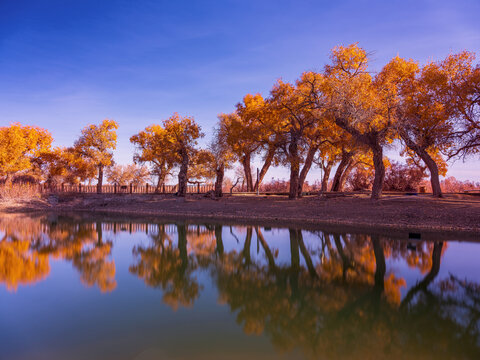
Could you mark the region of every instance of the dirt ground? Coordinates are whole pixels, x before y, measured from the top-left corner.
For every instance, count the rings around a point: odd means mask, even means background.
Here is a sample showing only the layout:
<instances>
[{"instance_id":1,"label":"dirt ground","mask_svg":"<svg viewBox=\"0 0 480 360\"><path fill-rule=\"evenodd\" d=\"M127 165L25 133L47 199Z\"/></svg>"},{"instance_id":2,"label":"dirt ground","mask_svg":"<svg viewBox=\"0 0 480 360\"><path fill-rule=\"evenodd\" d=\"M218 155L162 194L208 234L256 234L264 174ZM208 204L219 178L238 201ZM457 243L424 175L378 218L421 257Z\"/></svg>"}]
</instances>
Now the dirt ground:
<instances>
[{"instance_id":1,"label":"dirt ground","mask_svg":"<svg viewBox=\"0 0 480 360\"><path fill-rule=\"evenodd\" d=\"M332 225L336 226L406 230L464 231L480 237L480 196L447 194L443 199L436 199L428 195L409 196L405 195L384 195L381 200L373 201L365 194L358 194L343 196L308 196L298 200L290 200L284 196L226 196L220 199L212 199L199 195L189 195L185 198L179 198L172 195L128 195L96 194L68 195L50 195L47 199L30 202L11 203L0 203L0 211L7 212L42 211L63 212L82 212L139 216L168 217L233 221L265 222L282 225L292 224L301 225Z\"/></svg>"}]
</instances>

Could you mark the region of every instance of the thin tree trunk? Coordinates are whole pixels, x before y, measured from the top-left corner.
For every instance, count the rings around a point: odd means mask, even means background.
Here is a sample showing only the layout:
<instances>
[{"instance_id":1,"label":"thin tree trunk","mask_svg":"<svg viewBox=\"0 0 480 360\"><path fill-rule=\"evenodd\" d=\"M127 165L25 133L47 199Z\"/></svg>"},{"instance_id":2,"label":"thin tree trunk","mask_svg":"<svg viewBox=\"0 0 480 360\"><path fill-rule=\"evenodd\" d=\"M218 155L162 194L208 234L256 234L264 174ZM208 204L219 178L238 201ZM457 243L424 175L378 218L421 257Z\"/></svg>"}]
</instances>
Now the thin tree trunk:
<instances>
[{"instance_id":1,"label":"thin tree trunk","mask_svg":"<svg viewBox=\"0 0 480 360\"><path fill-rule=\"evenodd\" d=\"M259 176L255 183L254 187L254 191L258 191L257 190L264 178L269 168L270 167L275 155L276 149L277 148L272 145L268 148L268 152L263 165L259 173Z\"/></svg>"},{"instance_id":2,"label":"thin tree trunk","mask_svg":"<svg viewBox=\"0 0 480 360\"><path fill-rule=\"evenodd\" d=\"M341 191L341 178L350 161L353 156L353 151L343 151L342 154L342 158L336 170L333 180L331 188L331 191Z\"/></svg>"},{"instance_id":3,"label":"thin tree trunk","mask_svg":"<svg viewBox=\"0 0 480 360\"><path fill-rule=\"evenodd\" d=\"M310 275L314 278L317 278L318 276L311 257L307 249L303 240L302 230L297 230L297 238L299 247L302 254L305 260L306 265Z\"/></svg>"},{"instance_id":4,"label":"thin tree trunk","mask_svg":"<svg viewBox=\"0 0 480 360\"><path fill-rule=\"evenodd\" d=\"M259 228L255 227L258 242L259 241L262 246L264 250L269 263L269 268L272 272L276 270L275 258L272 252L264 238Z\"/></svg>"},{"instance_id":5,"label":"thin tree trunk","mask_svg":"<svg viewBox=\"0 0 480 360\"><path fill-rule=\"evenodd\" d=\"M292 134L290 143L288 148L289 152L290 162L290 182L289 199L295 199L298 197L298 193L300 165L300 160L298 154L298 140L294 134Z\"/></svg>"},{"instance_id":6,"label":"thin tree trunk","mask_svg":"<svg viewBox=\"0 0 480 360\"><path fill-rule=\"evenodd\" d=\"M242 159L242 163L244 170L245 175L245 179L247 186L247 190L245 191L249 192L253 191L253 183L251 171L251 154L249 153L244 155Z\"/></svg>"},{"instance_id":7,"label":"thin tree trunk","mask_svg":"<svg viewBox=\"0 0 480 360\"><path fill-rule=\"evenodd\" d=\"M383 148L379 144L375 144L375 145L371 147L373 154L373 160L374 164L375 174L372 190L371 199L377 200L381 197L384 180L385 174L385 167L383 161Z\"/></svg>"},{"instance_id":8,"label":"thin tree trunk","mask_svg":"<svg viewBox=\"0 0 480 360\"><path fill-rule=\"evenodd\" d=\"M425 276L423 280L419 282L412 288L408 292L401 304L401 308L407 306L418 292L422 290L426 290L436 277L438 275L440 268L442 251L444 243L441 241L434 243L434 247L432 253L432 265L429 273Z\"/></svg>"},{"instance_id":9,"label":"thin tree trunk","mask_svg":"<svg viewBox=\"0 0 480 360\"><path fill-rule=\"evenodd\" d=\"M189 157L187 152L186 151L182 151L182 160L179 173L178 176L178 191L177 195L181 197L185 197L187 192L187 187L188 181L187 174L189 162Z\"/></svg>"},{"instance_id":10,"label":"thin tree trunk","mask_svg":"<svg viewBox=\"0 0 480 360\"><path fill-rule=\"evenodd\" d=\"M339 234L333 234L333 238L338 252L342 261L342 277L344 281L346 278L347 270L352 267L352 263L351 261L346 255L343 248Z\"/></svg>"},{"instance_id":11,"label":"thin tree trunk","mask_svg":"<svg viewBox=\"0 0 480 360\"><path fill-rule=\"evenodd\" d=\"M311 147L310 147L306 157L304 165L301 171L299 176L298 187L298 197L302 196L304 182L313 162L315 154L318 148L319 147L313 146Z\"/></svg>"},{"instance_id":12,"label":"thin tree trunk","mask_svg":"<svg viewBox=\"0 0 480 360\"><path fill-rule=\"evenodd\" d=\"M222 197L223 195L222 187L223 185L224 173L225 169L225 165L223 162L218 168L217 166L216 173L215 192L215 196L218 197Z\"/></svg>"},{"instance_id":13,"label":"thin tree trunk","mask_svg":"<svg viewBox=\"0 0 480 360\"><path fill-rule=\"evenodd\" d=\"M334 162L331 160L329 160L324 168L323 167L324 172L321 186L321 190L322 192L326 192L327 190L329 177L330 177L331 170Z\"/></svg>"},{"instance_id":14,"label":"thin tree trunk","mask_svg":"<svg viewBox=\"0 0 480 360\"><path fill-rule=\"evenodd\" d=\"M98 174L97 189L97 193L100 194L102 193L103 177L103 166L99 166L98 169Z\"/></svg>"}]
</instances>

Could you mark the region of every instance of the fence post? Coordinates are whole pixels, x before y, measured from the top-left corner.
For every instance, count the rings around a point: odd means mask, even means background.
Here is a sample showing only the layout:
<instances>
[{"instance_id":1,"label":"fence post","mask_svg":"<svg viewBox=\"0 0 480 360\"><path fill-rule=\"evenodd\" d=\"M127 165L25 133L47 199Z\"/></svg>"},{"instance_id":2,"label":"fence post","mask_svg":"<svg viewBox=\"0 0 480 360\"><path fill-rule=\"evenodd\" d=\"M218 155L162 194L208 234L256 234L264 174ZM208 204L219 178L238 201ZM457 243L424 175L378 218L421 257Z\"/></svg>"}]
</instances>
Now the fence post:
<instances>
[{"instance_id":1,"label":"fence post","mask_svg":"<svg viewBox=\"0 0 480 360\"><path fill-rule=\"evenodd\" d=\"M81 189L82 186L80 182L79 184L79 193L83 192L82 191L82 187Z\"/></svg>"},{"instance_id":2,"label":"fence post","mask_svg":"<svg viewBox=\"0 0 480 360\"><path fill-rule=\"evenodd\" d=\"M164 195L165 193L165 184L163 184L162 191Z\"/></svg>"},{"instance_id":3,"label":"fence post","mask_svg":"<svg viewBox=\"0 0 480 360\"><path fill-rule=\"evenodd\" d=\"M130 194L132 194L133 188L133 183L130 183Z\"/></svg>"},{"instance_id":4,"label":"fence post","mask_svg":"<svg viewBox=\"0 0 480 360\"><path fill-rule=\"evenodd\" d=\"M197 193L200 193L200 183L197 183Z\"/></svg>"},{"instance_id":5,"label":"fence post","mask_svg":"<svg viewBox=\"0 0 480 360\"><path fill-rule=\"evenodd\" d=\"M114 192L116 195L117 191L117 185L115 182L114 187Z\"/></svg>"},{"instance_id":6,"label":"fence post","mask_svg":"<svg viewBox=\"0 0 480 360\"><path fill-rule=\"evenodd\" d=\"M146 191L147 195L149 191L149 185L150 184L146 183Z\"/></svg>"}]
</instances>

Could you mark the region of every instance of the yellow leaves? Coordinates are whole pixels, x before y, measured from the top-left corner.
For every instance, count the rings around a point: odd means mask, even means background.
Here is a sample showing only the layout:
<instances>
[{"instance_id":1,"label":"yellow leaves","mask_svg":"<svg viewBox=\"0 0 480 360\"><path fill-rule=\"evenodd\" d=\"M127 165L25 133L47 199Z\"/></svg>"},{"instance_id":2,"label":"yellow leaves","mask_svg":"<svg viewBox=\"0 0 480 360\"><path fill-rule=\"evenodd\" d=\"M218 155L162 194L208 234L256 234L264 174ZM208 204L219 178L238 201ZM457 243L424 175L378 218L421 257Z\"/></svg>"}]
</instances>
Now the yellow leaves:
<instances>
[{"instance_id":1,"label":"yellow leaves","mask_svg":"<svg viewBox=\"0 0 480 360\"><path fill-rule=\"evenodd\" d=\"M18 123L14 123L7 127L0 127L0 175L11 175L20 171L28 170L32 168L34 160L49 150L52 142L52 138L50 134L47 130L41 128L30 126L24 126Z\"/></svg>"},{"instance_id":2,"label":"yellow leaves","mask_svg":"<svg viewBox=\"0 0 480 360\"><path fill-rule=\"evenodd\" d=\"M135 161L142 162L151 162L158 166L163 166L167 165L169 167L181 161L181 152L185 151L192 154L195 152L195 147L197 144L197 139L204 136L199 125L195 121L192 117L181 117L177 112L169 118L163 121L162 125L155 124L147 127L139 133L131 137L130 140L137 148L139 152L134 156Z\"/></svg>"},{"instance_id":3,"label":"yellow leaves","mask_svg":"<svg viewBox=\"0 0 480 360\"><path fill-rule=\"evenodd\" d=\"M199 150L194 156L191 160L192 165L188 168L188 177L191 182L196 181L202 182L199 180L205 179L207 180L215 178L216 173L215 172L216 164L216 160L212 152L205 150Z\"/></svg>"},{"instance_id":4,"label":"yellow leaves","mask_svg":"<svg viewBox=\"0 0 480 360\"><path fill-rule=\"evenodd\" d=\"M79 139L74 143L74 148L78 156L86 159L92 162L96 166L103 167L112 165L113 161L113 154L111 151L116 148L117 135L115 130L118 129L118 124L113 120L106 119L99 125L90 125L84 128Z\"/></svg>"},{"instance_id":5,"label":"yellow leaves","mask_svg":"<svg viewBox=\"0 0 480 360\"><path fill-rule=\"evenodd\" d=\"M178 113L174 113L171 117L163 121L163 127L165 130L166 137L173 149L174 147L179 153L182 149L193 148L197 143L197 139L203 137L204 135L201 131L201 127L196 123L193 117L187 117L189 116L181 117Z\"/></svg>"},{"instance_id":6,"label":"yellow leaves","mask_svg":"<svg viewBox=\"0 0 480 360\"><path fill-rule=\"evenodd\" d=\"M338 72L343 72L349 75L354 75L357 73L366 71L368 64L368 57L366 51L362 48L358 46L358 43L356 43L346 46L337 46L332 49L330 56L332 63L333 64L326 67L327 72L331 71Z\"/></svg>"}]
</instances>

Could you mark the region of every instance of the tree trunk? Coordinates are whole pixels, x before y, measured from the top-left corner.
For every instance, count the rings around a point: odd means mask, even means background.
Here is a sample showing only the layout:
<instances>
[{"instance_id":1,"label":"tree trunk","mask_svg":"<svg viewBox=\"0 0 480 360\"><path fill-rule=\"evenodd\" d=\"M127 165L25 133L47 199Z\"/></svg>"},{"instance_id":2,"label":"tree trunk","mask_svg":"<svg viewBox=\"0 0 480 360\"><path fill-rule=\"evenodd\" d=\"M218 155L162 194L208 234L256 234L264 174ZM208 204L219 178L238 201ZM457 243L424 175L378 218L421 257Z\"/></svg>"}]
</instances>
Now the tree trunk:
<instances>
[{"instance_id":1,"label":"tree trunk","mask_svg":"<svg viewBox=\"0 0 480 360\"><path fill-rule=\"evenodd\" d=\"M100 194L102 193L103 177L103 166L99 166L98 169L98 174L97 189L97 193Z\"/></svg>"},{"instance_id":2,"label":"tree trunk","mask_svg":"<svg viewBox=\"0 0 480 360\"><path fill-rule=\"evenodd\" d=\"M290 182L289 199L295 199L298 197L299 175L300 161L298 153L298 140L295 135L292 134L290 143L288 148L289 152L290 164Z\"/></svg>"},{"instance_id":3,"label":"tree trunk","mask_svg":"<svg viewBox=\"0 0 480 360\"><path fill-rule=\"evenodd\" d=\"M262 246L264 250L269 263L269 268L272 272L276 270L275 258L272 252L264 238L259 228L255 227L258 242L259 241Z\"/></svg>"},{"instance_id":4,"label":"tree trunk","mask_svg":"<svg viewBox=\"0 0 480 360\"><path fill-rule=\"evenodd\" d=\"M375 174L372 190L371 199L375 200L379 199L382 193L382 189L385 175L385 167L383 161L383 149L378 143L370 147L373 153L373 160L374 164Z\"/></svg>"},{"instance_id":5,"label":"tree trunk","mask_svg":"<svg viewBox=\"0 0 480 360\"><path fill-rule=\"evenodd\" d=\"M430 173L430 179L432 187L433 196L441 198L443 196L440 184L438 167L436 163L433 159L428 153L428 152L409 138L407 134L403 133L402 132L401 136L408 148L414 151L423 161L428 168Z\"/></svg>"},{"instance_id":6,"label":"tree trunk","mask_svg":"<svg viewBox=\"0 0 480 360\"><path fill-rule=\"evenodd\" d=\"M242 160L242 164L244 169L246 185L247 185L247 190L245 191L249 192L253 191L253 181L251 171L251 154L249 153L243 156Z\"/></svg>"},{"instance_id":7,"label":"tree trunk","mask_svg":"<svg viewBox=\"0 0 480 360\"><path fill-rule=\"evenodd\" d=\"M187 239L187 232L186 225L183 223L179 224L177 224L177 228L178 244L179 254L181 261L180 273L183 275L187 269L188 263Z\"/></svg>"},{"instance_id":8,"label":"tree trunk","mask_svg":"<svg viewBox=\"0 0 480 360\"><path fill-rule=\"evenodd\" d=\"M307 249L303 240L302 230L297 230L297 238L299 247L302 254L304 258L308 270L311 277L316 278L318 277L313 261Z\"/></svg>"},{"instance_id":9,"label":"tree trunk","mask_svg":"<svg viewBox=\"0 0 480 360\"><path fill-rule=\"evenodd\" d=\"M329 160L324 168L322 165L324 171L322 180L321 189L322 192L326 192L327 190L329 177L333 166L333 161Z\"/></svg>"},{"instance_id":10,"label":"tree trunk","mask_svg":"<svg viewBox=\"0 0 480 360\"><path fill-rule=\"evenodd\" d=\"M10 173L7 173L6 176L5 181L5 185L7 186L11 186L12 184L12 177Z\"/></svg>"},{"instance_id":11,"label":"tree trunk","mask_svg":"<svg viewBox=\"0 0 480 360\"><path fill-rule=\"evenodd\" d=\"M225 168L225 164L223 163L218 167L217 167L216 171L215 192L215 196L218 197L222 197L223 195L222 187L223 185L224 174Z\"/></svg>"},{"instance_id":12,"label":"tree trunk","mask_svg":"<svg viewBox=\"0 0 480 360\"><path fill-rule=\"evenodd\" d=\"M351 160L353 156L353 151L343 151L342 154L342 158L336 170L333 180L331 188L331 191L341 191L341 178L344 172Z\"/></svg>"},{"instance_id":13,"label":"tree trunk","mask_svg":"<svg viewBox=\"0 0 480 360\"><path fill-rule=\"evenodd\" d=\"M334 234L333 237L335 244L336 247L341 259L342 259L342 276L343 280L346 280L346 277L348 269L352 268L352 262L347 256L344 251L343 246L341 242L340 235L338 234Z\"/></svg>"},{"instance_id":14,"label":"tree trunk","mask_svg":"<svg viewBox=\"0 0 480 360\"><path fill-rule=\"evenodd\" d=\"M242 253L245 260L244 264L246 266L250 265L251 261L250 251L252 235L252 227L247 227L247 231L245 240L244 247Z\"/></svg>"},{"instance_id":15,"label":"tree trunk","mask_svg":"<svg viewBox=\"0 0 480 360\"><path fill-rule=\"evenodd\" d=\"M310 147L306 157L304 165L300 173L298 183L298 197L302 197L303 186L307 175L311 167L316 152L318 148L315 146L311 146L313 147Z\"/></svg>"},{"instance_id":16,"label":"tree trunk","mask_svg":"<svg viewBox=\"0 0 480 360\"><path fill-rule=\"evenodd\" d=\"M214 229L215 234L216 244L216 251L219 256L222 256L224 252L224 248L222 236L222 225L215 225L215 231Z\"/></svg>"},{"instance_id":17,"label":"tree trunk","mask_svg":"<svg viewBox=\"0 0 480 360\"><path fill-rule=\"evenodd\" d=\"M254 191L258 191L257 190L264 178L269 168L270 167L275 155L276 148L273 145L269 147L268 152L263 165L259 173L259 177L256 180L254 187Z\"/></svg>"},{"instance_id":18,"label":"tree trunk","mask_svg":"<svg viewBox=\"0 0 480 360\"><path fill-rule=\"evenodd\" d=\"M160 193L162 191L162 187L164 183L165 177L163 174L159 174L157 184L155 189L155 193Z\"/></svg>"},{"instance_id":19,"label":"tree trunk","mask_svg":"<svg viewBox=\"0 0 480 360\"><path fill-rule=\"evenodd\" d=\"M346 181L350 173L353 169L355 164L352 158L349 162L342 174L340 178L340 181L338 191L343 191L345 186Z\"/></svg>"},{"instance_id":20,"label":"tree trunk","mask_svg":"<svg viewBox=\"0 0 480 360\"><path fill-rule=\"evenodd\" d=\"M289 279L293 298L298 295L298 284L300 268L300 262L299 247L297 235L297 230L289 229L290 239L291 262L289 274Z\"/></svg>"},{"instance_id":21,"label":"tree trunk","mask_svg":"<svg viewBox=\"0 0 480 360\"><path fill-rule=\"evenodd\" d=\"M434 247L432 253L432 265L429 273L425 276L423 280L417 283L414 287L409 290L401 304L402 308L409 305L409 304L417 293L422 290L426 290L436 277L438 275L440 268L442 251L444 243L442 242L435 242Z\"/></svg>"},{"instance_id":22,"label":"tree trunk","mask_svg":"<svg viewBox=\"0 0 480 360\"><path fill-rule=\"evenodd\" d=\"M97 245L102 245L103 241L103 237L102 226L101 222L98 222L97 220L96 224L97 240Z\"/></svg>"},{"instance_id":23,"label":"tree trunk","mask_svg":"<svg viewBox=\"0 0 480 360\"><path fill-rule=\"evenodd\" d=\"M424 162L428 168L430 173L430 180L432 188L433 196L441 198L443 195L440 183L438 166L437 165L433 158L429 155L427 151L421 149L417 153L421 158Z\"/></svg>"},{"instance_id":24,"label":"tree trunk","mask_svg":"<svg viewBox=\"0 0 480 360\"><path fill-rule=\"evenodd\" d=\"M374 279L375 277L375 287L383 291L384 287L384 278L386 271L386 267L384 251L383 247L378 235L372 235L372 242L374 253L376 265L375 274Z\"/></svg>"},{"instance_id":25,"label":"tree trunk","mask_svg":"<svg viewBox=\"0 0 480 360\"><path fill-rule=\"evenodd\" d=\"M182 151L181 158L182 156L182 160L179 173L178 176L178 191L177 195L181 197L185 197L187 192L187 187L188 181L187 174L189 162L189 157L187 152L186 151Z\"/></svg>"}]
</instances>

